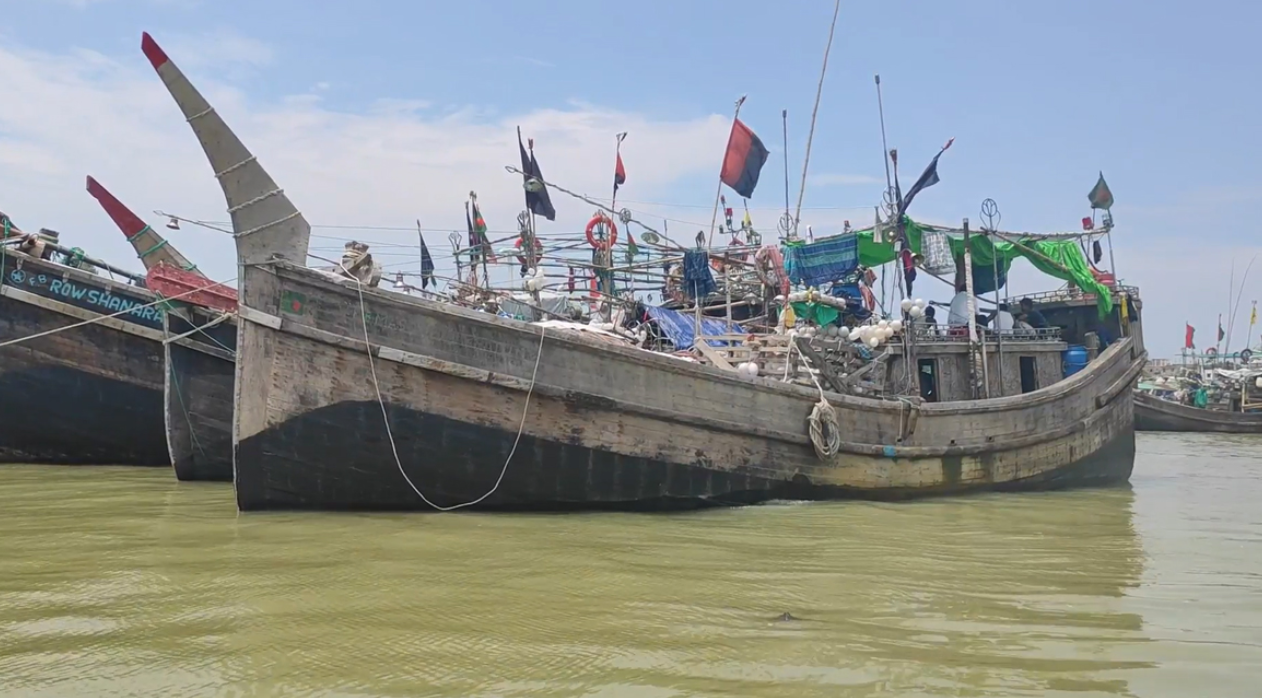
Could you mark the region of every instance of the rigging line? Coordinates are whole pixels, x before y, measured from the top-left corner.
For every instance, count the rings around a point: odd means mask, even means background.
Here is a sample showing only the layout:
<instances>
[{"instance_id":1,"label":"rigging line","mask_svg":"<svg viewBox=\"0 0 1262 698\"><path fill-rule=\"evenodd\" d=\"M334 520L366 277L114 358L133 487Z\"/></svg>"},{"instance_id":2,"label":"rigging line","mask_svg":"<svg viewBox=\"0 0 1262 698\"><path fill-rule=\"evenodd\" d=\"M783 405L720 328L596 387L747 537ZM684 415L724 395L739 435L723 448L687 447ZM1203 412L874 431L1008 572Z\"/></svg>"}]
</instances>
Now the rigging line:
<instances>
[{"instance_id":1,"label":"rigging line","mask_svg":"<svg viewBox=\"0 0 1262 698\"><path fill-rule=\"evenodd\" d=\"M810 129L808 133L805 156L794 225L796 230L797 221L800 217L801 207L803 201L813 135L827 67L828 59L835 31L835 26L839 13L841 0L836 0L834 14L830 28L829 36L825 52L814 106L812 112Z\"/></svg>"},{"instance_id":2,"label":"rigging line","mask_svg":"<svg viewBox=\"0 0 1262 698\"><path fill-rule=\"evenodd\" d=\"M56 328L23 337L10 340L0 343L0 348L59 333L68 330L97 323L107 319L115 318L125 314L133 313L135 310L157 306L168 301L185 297L201 291L210 289L222 284L228 284L237 279L235 277L222 282L213 282L205 286L199 287L173 296L160 298L150 303L133 307L110 314Z\"/></svg>"},{"instance_id":3,"label":"rigging line","mask_svg":"<svg viewBox=\"0 0 1262 698\"><path fill-rule=\"evenodd\" d=\"M542 355L546 329L539 326L540 338L537 355L530 384L523 407L523 412L516 438L497 479L492 487L480 497L470 501L448 506L442 506L430 501L413 482L404 469L390 425L389 416L381 390L373 358L373 353L367 325L367 313L362 281L352 275L339 261L338 266L356 282L360 304L362 325L368 361L375 391L382 413L387 435L397 467L406 482L425 504L438 511L450 511L475 505L483 501L497 491L518 448L524 429Z\"/></svg>"}]
</instances>

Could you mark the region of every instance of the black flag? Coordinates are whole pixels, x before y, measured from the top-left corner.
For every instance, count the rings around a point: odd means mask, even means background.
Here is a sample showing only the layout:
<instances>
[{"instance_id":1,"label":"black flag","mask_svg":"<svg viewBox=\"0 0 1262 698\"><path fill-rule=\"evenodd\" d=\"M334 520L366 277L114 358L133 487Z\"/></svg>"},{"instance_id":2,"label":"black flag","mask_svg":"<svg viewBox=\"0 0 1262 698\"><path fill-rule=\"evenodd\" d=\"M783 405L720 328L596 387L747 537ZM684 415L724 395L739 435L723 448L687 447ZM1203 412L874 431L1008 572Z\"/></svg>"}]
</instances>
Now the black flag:
<instances>
[{"instance_id":1,"label":"black flag","mask_svg":"<svg viewBox=\"0 0 1262 698\"><path fill-rule=\"evenodd\" d=\"M526 191L525 196L527 209L537 215L541 216L550 221L554 221L556 213L552 203L538 163L533 154L533 140L530 154L522 143L520 127L517 128L519 148L522 165L523 181Z\"/></svg>"},{"instance_id":2,"label":"black flag","mask_svg":"<svg viewBox=\"0 0 1262 698\"><path fill-rule=\"evenodd\" d=\"M899 220L905 214L915 196L922 190L934 185L940 181L937 171L937 167L940 156L952 145L954 139L952 137L935 156L919 178L908 191L906 195L900 200Z\"/></svg>"},{"instance_id":3,"label":"black flag","mask_svg":"<svg viewBox=\"0 0 1262 698\"><path fill-rule=\"evenodd\" d=\"M432 257L423 238L423 234L420 229L420 222L418 219L418 235L420 240L421 258L421 277L422 289L426 289L433 280L433 276L435 268Z\"/></svg>"}]
</instances>

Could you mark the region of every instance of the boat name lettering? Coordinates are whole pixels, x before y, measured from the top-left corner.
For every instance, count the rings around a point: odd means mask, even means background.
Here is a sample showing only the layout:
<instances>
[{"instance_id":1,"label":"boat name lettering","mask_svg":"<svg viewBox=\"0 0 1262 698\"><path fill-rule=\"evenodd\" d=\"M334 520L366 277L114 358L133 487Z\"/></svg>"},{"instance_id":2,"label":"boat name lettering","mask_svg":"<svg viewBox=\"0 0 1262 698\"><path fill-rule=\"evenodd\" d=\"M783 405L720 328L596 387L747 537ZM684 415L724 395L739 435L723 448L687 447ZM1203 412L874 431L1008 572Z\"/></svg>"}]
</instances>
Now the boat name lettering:
<instances>
[{"instance_id":1,"label":"boat name lettering","mask_svg":"<svg viewBox=\"0 0 1262 698\"><path fill-rule=\"evenodd\" d=\"M16 285L25 285L36 288L42 288L52 295L87 304L110 314L124 312L141 320L160 324L162 320L162 312L157 306L149 306L143 301L80 285L65 279L50 277L44 274L29 274L21 270L13 270L10 274L10 280Z\"/></svg>"}]
</instances>

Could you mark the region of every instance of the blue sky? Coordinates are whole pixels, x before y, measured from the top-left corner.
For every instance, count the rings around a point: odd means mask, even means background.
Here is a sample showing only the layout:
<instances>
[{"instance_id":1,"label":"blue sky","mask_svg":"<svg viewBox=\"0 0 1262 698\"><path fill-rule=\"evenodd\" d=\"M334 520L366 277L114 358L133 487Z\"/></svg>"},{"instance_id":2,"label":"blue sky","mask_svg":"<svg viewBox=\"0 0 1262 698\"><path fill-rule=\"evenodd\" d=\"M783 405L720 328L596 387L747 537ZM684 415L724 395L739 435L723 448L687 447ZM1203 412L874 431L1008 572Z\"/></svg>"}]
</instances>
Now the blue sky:
<instances>
[{"instance_id":1,"label":"blue sky","mask_svg":"<svg viewBox=\"0 0 1262 698\"><path fill-rule=\"evenodd\" d=\"M512 126L521 122L534 137L546 175L596 195L607 193L614 132L631 132L623 148L629 179L623 195L637 214L670 219L672 234L707 222L732 101L748 94L742 117L774 151L750 205L759 226L770 232L784 200L780 110L788 109L790 169L794 199L832 3L724 1L558 2L243 2L236 0L69 0L6 4L0 72L25 108L0 119L0 207L26 227L53 226L101 255L126 260L130 255L81 185L90 172L146 218L156 208L222 221L222 201L191 135L138 51L140 31L150 31L211 97L315 224L408 228L419 216L428 230L463 226L460 192L478 188L492 228L511 228L521 192L502 168L515 158ZM1085 196L1102 169L1117 199L1115 242L1119 275L1143 288L1149 348L1158 356L1177 353L1186 319L1207 339L1219 312L1226 313L1232 264L1237 278L1262 244L1251 222L1262 217L1262 140L1256 129L1258 59L1253 33L1262 23L1262 5L1243 2L926 2L871 2L842 5L814 141L803 221L824 234L848 219L867 224L884 183L872 74L881 73L890 146L898 148L908 183L949 136L957 139L940 164L941 183L918 198L911 215L944 223L977 218L982 198L998 201L1007 230L1070 230L1088 213ZM233 274L230 244L208 232L173 235L173 242L225 277ZM1234 343L1247 331L1248 302L1262 295L1262 268L1255 269L1245 287ZM559 198L556 230L571 229L591 214L586 205ZM1022 292L1056 285L1024 271L1013 284ZM404 245L409 232L346 232ZM447 246L435 232L430 247Z\"/></svg>"}]
</instances>

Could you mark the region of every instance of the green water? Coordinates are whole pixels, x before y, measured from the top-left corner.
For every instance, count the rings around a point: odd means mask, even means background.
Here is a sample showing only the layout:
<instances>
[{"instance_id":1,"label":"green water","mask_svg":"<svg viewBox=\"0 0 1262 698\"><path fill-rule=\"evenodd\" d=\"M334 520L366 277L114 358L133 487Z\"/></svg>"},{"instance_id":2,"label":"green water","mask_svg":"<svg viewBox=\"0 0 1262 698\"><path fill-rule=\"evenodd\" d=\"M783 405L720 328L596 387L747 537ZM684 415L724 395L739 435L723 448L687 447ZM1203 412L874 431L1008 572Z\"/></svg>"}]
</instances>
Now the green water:
<instances>
[{"instance_id":1,"label":"green water","mask_svg":"<svg viewBox=\"0 0 1262 698\"><path fill-rule=\"evenodd\" d=\"M0 696L649 696L1170 696L1258 696L1262 674L1262 439L1141 435L1133 488L1030 495L998 495L893 505L862 503L786 504L683 515L236 515L230 486L178 484L166 470L7 466L0 475ZM776 621L786 611L801 620Z\"/></svg>"}]
</instances>

